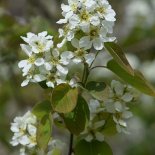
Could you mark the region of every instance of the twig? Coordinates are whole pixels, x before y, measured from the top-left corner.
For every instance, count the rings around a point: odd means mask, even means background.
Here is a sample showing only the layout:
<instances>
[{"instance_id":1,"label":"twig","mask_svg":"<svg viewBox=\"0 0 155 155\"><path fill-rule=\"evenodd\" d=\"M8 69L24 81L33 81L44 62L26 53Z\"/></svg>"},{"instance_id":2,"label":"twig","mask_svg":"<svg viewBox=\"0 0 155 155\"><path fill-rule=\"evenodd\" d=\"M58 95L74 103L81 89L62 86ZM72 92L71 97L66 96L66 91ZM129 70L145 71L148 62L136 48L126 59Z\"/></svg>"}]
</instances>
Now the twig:
<instances>
[{"instance_id":1,"label":"twig","mask_svg":"<svg viewBox=\"0 0 155 155\"><path fill-rule=\"evenodd\" d=\"M69 150L68 155L72 155L73 150L72 146L73 148L73 134L70 135L70 139Z\"/></svg>"}]
</instances>

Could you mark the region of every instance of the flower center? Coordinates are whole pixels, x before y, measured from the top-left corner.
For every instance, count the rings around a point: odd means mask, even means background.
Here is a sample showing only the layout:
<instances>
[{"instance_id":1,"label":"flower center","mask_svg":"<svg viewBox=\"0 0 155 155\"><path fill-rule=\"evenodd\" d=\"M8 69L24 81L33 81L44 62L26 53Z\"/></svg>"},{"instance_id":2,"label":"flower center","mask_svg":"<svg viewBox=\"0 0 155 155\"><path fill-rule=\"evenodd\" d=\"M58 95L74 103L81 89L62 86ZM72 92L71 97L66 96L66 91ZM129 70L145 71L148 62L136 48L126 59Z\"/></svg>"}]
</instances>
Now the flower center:
<instances>
[{"instance_id":1,"label":"flower center","mask_svg":"<svg viewBox=\"0 0 155 155\"><path fill-rule=\"evenodd\" d=\"M51 61L54 66L57 66L55 65L59 64L59 59L57 58L52 58Z\"/></svg>"},{"instance_id":2,"label":"flower center","mask_svg":"<svg viewBox=\"0 0 155 155\"><path fill-rule=\"evenodd\" d=\"M74 3L71 5L71 8L73 12L77 11L78 5Z\"/></svg>"},{"instance_id":3,"label":"flower center","mask_svg":"<svg viewBox=\"0 0 155 155\"><path fill-rule=\"evenodd\" d=\"M84 51L85 50L79 49L76 51L75 52L76 56L81 57L85 54Z\"/></svg>"},{"instance_id":4,"label":"flower center","mask_svg":"<svg viewBox=\"0 0 155 155\"><path fill-rule=\"evenodd\" d=\"M102 14L105 14L106 13L106 9L103 7L99 7L98 9L97 7L97 11Z\"/></svg>"},{"instance_id":5,"label":"flower center","mask_svg":"<svg viewBox=\"0 0 155 155\"><path fill-rule=\"evenodd\" d=\"M43 52L44 47L43 43L42 43L38 41L35 42L35 43L39 51L39 52Z\"/></svg>"},{"instance_id":6,"label":"flower center","mask_svg":"<svg viewBox=\"0 0 155 155\"><path fill-rule=\"evenodd\" d=\"M95 30L91 30L90 32L90 36L93 37L97 36L98 35L98 31L94 29Z\"/></svg>"},{"instance_id":7,"label":"flower center","mask_svg":"<svg viewBox=\"0 0 155 155\"><path fill-rule=\"evenodd\" d=\"M89 19L89 13L85 11L81 13L81 20L88 21Z\"/></svg>"},{"instance_id":8,"label":"flower center","mask_svg":"<svg viewBox=\"0 0 155 155\"><path fill-rule=\"evenodd\" d=\"M32 64L35 62L35 56L31 55L33 56L29 57L28 62Z\"/></svg>"},{"instance_id":9,"label":"flower center","mask_svg":"<svg viewBox=\"0 0 155 155\"><path fill-rule=\"evenodd\" d=\"M52 82L55 82L55 78L54 74L50 73L47 77L48 80Z\"/></svg>"}]
</instances>

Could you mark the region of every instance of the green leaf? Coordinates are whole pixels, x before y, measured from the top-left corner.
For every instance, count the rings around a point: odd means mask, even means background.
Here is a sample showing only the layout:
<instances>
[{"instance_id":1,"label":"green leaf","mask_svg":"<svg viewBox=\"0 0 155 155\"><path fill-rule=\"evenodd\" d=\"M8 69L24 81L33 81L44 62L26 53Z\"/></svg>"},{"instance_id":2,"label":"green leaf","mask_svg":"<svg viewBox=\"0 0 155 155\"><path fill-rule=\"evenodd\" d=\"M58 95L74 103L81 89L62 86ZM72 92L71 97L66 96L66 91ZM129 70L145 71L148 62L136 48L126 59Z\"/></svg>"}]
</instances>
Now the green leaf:
<instances>
[{"instance_id":1,"label":"green leaf","mask_svg":"<svg viewBox=\"0 0 155 155\"><path fill-rule=\"evenodd\" d=\"M78 142L75 147L75 155L113 155L111 148L106 142L100 142L96 140L94 140L90 142L84 141L86 140L82 140Z\"/></svg>"},{"instance_id":2,"label":"green leaf","mask_svg":"<svg viewBox=\"0 0 155 155\"><path fill-rule=\"evenodd\" d=\"M134 71L134 75L130 74L123 68L114 60L110 60L107 65L107 68L113 72L118 76L123 79L123 80L131 85L140 91L146 94L151 96L155 96L155 90L151 85L144 77L139 71L135 70Z\"/></svg>"},{"instance_id":3,"label":"green leaf","mask_svg":"<svg viewBox=\"0 0 155 155\"><path fill-rule=\"evenodd\" d=\"M134 75L134 71L130 65L125 55L120 46L113 42L108 42L104 44L106 49L107 49L107 50L112 56L117 63L129 73L133 75Z\"/></svg>"},{"instance_id":4,"label":"green leaf","mask_svg":"<svg viewBox=\"0 0 155 155\"><path fill-rule=\"evenodd\" d=\"M51 110L51 105L49 101L44 101L38 104L34 107L32 112L33 112L34 115L36 115L38 123L37 128L37 143L40 149L46 150L46 149L48 145L49 139L50 141L52 131L51 124L52 123L51 118L50 112Z\"/></svg>"},{"instance_id":5,"label":"green leaf","mask_svg":"<svg viewBox=\"0 0 155 155\"><path fill-rule=\"evenodd\" d=\"M62 154L60 149L55 148L55 149L52 150L51 154L48 155L61 155Z\"/></svg>"},{"instance_id":6,"label":"green leaf","mask_svg":"<svg viewBox=\"0 0 155 155\"><path fill-rule=\"evenodd\" d=\"M66 113L70 112L76 107L78 95L78 89L76 88L72 88L67 84L61 84L56 87L55 87L53 91L51 101L52 99L52 106L54 110L60 113Z\"/></svg>"},{"instance_id":7,"label":"green leaf","mask_svg":"<svg viewBox=\"0 0 155 155\"><path fill-rule=\"evenodd\" d=\"M70 132L76 135L79 135L85 128L86 124L89 119L90 111L89 113L89 108L87 103L84 99L83 97L79 96L78 99L76 108L71 112L67 114L64 115L64 121L66 125Z\"/></svg>"},{"instance_id":8,"label":"green leaf","mask_svg":"<svg viewBox=\"0 0 155 155\"><path fill-rule=\"evenodd\" d=\"M99 100L103 101L108 98L109 90L108 86L103 82L99 82L91 81L92 82L89 82L86 84L86 88L90 93L93 97Z\"/></svg>"}]
</instances>

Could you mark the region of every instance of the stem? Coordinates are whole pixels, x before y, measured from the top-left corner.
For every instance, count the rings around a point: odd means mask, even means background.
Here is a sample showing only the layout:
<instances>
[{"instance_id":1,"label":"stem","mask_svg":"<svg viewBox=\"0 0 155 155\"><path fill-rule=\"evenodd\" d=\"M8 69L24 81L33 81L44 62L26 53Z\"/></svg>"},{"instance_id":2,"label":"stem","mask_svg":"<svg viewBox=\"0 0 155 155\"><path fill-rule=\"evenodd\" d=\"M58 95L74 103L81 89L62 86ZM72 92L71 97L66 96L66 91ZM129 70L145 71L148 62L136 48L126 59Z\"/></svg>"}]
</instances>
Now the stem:
<instances>
[{"instance_id":1,"label":"stem","mask_svg":"<svg viewBox=\"0 0 155 155\"><path fill-rule=\"evenodd\" d=\"M69 150L68 155L72 155L73 150L72 145L73 147L73 134L70 135L70 139Z\"/></svg>"},{"instance_id":2,"label":"stem","mask_svg":"<svg viewBox=\"0 0 155 155\"><path fill-rule=\"evenodd\" d=\"M86 69L85 65L84 63L84 68L82 78L82 83L84 84L85 75Z\"/></svg>"},{"instance_id":3,"label":"stem","mask_svg":"<svg viewBox=\"0 0 155 155\"><path fill-rule=\"evenodd\" d=\"M89 69L90 68L91 68L93 64L96 59L96 58L98 55L100 51L99 50L96 54L94 59L90 65Z\"/></svg>"}]
</instances>

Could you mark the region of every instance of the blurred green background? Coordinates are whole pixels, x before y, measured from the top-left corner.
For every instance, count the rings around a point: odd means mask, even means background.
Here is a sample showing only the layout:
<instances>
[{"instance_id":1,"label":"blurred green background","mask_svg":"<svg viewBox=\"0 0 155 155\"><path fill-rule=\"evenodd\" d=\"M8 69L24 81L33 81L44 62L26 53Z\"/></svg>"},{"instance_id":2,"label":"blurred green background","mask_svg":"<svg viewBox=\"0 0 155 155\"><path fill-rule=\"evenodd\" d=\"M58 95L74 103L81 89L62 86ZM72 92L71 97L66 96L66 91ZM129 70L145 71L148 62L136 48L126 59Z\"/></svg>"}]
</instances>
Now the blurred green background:
<instances>
[{"instance_id":1,"label":"blurred green background","mask_svg":"<svg viewBox=\"0 0 155 155\"><path fill-rule=\"evenodd\" d=\"M21 115L33 106L37 102L43 99L47 94L37 85L32 84L24 88L21 88L20 84L23 80L22 75L17 66L19 60L25 57L24 56L19 45L22 41L20 37L30 31L36 33L46 30L51 34L56 34L59 26L55 24L61 16L61 11L60 6L63 0L0 0L0 155L8 155L12 154L17 155L18 153L9 144L12 134L10 130L10 123L16 115ZM155 0L109 0L117 14L117 19L113 34L117 37L119 43L123 48L132 66L141 70L150 82L155 85ZM114 151L114 155L155 155L155 100L149 96L142 95L137 103L131 107L135 116L129 121L130 127L129 129L131 133L130 135L119 135L112 137L109 141Z\"/></svg>"}]
</instances>

